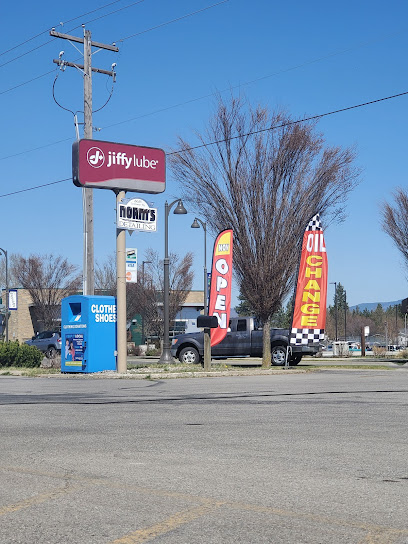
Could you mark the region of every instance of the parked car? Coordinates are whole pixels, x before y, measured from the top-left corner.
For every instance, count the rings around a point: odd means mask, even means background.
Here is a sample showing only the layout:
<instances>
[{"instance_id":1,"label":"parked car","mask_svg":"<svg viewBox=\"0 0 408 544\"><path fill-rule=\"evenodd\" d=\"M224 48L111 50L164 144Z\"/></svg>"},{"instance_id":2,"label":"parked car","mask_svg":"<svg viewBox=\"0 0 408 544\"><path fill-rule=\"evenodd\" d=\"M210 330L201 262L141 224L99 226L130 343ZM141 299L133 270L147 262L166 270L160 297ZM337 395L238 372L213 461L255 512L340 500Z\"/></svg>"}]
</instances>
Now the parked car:
<instances>
[{"instance_id":1,"label":"parked car","mask_svg":"<svg viewBox=\"0 0 408 544\"><path fill-rule=\"evenodd\" d=\"M34 346L46 354L47 357L51 358L55 356L58 352L61 353L61 347L62 343L61 336L60 332L56 331L43 331L33 336L31 340L27 340L25 343L28 345Z\"/></svg>"},{"instance_id":2,"label":"parked car","mask_svg":"<svg viewBox=\"0 0 408 544\"><path fill-rule=\"evenodd\" d=\"M215 357L262 357L263 347L263 332L253 317L234 317L230 319L227 335L220 343L211 348L211 354ZM198 363L203 360L204 350L204 332L198 332L179 335L172 339L171 352L172 356L179 359L183 363ZM287 348L289 341L289 329L271 328L271 347L272 365L282 367L285 363ZM299 363L303 355L316 355L320 350L320 345L301 345L292 347L289 363L292 367Z\"/></svg>"}]
</instances>

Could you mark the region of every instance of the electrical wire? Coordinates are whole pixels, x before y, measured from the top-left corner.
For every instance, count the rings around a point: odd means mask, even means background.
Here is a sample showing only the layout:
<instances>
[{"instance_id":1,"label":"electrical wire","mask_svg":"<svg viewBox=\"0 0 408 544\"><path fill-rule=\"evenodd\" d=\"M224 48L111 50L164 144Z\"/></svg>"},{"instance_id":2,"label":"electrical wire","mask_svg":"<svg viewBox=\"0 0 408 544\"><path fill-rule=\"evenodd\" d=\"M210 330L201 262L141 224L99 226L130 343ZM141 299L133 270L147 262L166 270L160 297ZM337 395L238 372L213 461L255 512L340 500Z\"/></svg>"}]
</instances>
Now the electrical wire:
<instances>
[{"instance_id":1,"label":"electrical wire","mask_svg":"<svg viewBox=\"0 0 408 544\"><path fill-rule=\"evenodd\" d=\"M161 24L133 35L118 40L114 43L122 42L122 43L126 40L167 25L178 21L196 14L226 2L230 0L224 0L218 4L215 4L194 12ZM39 79L48 75L55 72L52 70L41 75L21 83L10 88L0 92L0 95L5 94ZM141 0L132 4L120 9L125 9L140 2L145 0ZM37 49L47 44L53 40L49 40L41 46L35 48ZM97 20L97 19L83 23L85 24ZM79 27L76 27L68 32L70 32ZM28 54L32 51L28 51L30 52L24 53L24 55ZM21 57L17 57L13 60L16 60Z\"/></svg>"},{"instance_id":2,"label":"electrical wire","mask_svg":"<svg viewBox=\"0 0 408 544\"><path fill-rule=\"evenodd\" d=\"M61 105L57 100L55 96L55 86L61 70L58 70L53 83L52 90L52 94L54 102L62 109L71 113L75 118L75 116L77 112L75 112Z\"/></svg>"},{"instance_id":3,"label":"electrical wire","mask_svg":"<svg viewBox=\"0 0 408 544\"><path fill-rule=\"evenodd\" d=\"M80 25L74 27L66 32L71 32L82 26L101 19L107 17L125 9L127 9L143 2L145 0L138 0L128 5L93 19L86 21ZM54 41L54 38L53 38L23 53L18 56L11 59L1 64L0 63L0 68L1 68L37 50ZM229 1L225 0L223 1Z\"/></svg>"},{"instance_id":4,"label":"electrical wire","mask_svg":"<svg viewBox=\"0 0 408 544\"><path fill-rule=\"evenodd\" d=\"M246 134L235 136L225 139L218 140L172 152L166 153L166 156L170 156L179 153L190 151L224 142L233 140L245 136L249 136L297 124L313 120L363 107L384 101L408 95L408 91L366 102L331 111L297 120L290 121L281 124L256 131L253 131ZM0 198L14 195L60 183L61 183L72 179L67 177L66 179L60 180L37 186L24 189L10 193L0 195Z\"/></svg>"},{"instance_id":5,"label":"electrical wire","mask_svg":"<svg viewBox=\"0 0 408 544\"><path fill-rule=\"evenodd\" d=\"M242 137L255 135L260 133L301 123L322 118L327 116L336 114L366 106L381 102L387 100L403 96L408 95L408 91L400 93L390 96L381 98L351 106L312 116L306 117L302 119L291 121L274 126L240 135L235 136L225 139L217 140L177 151L166 153L167 156L188 151L192 151L201 148L216 144L234 140Z\"/></svg>"},{"instance_id":6,"label":"electrical wire","mask_svg":"<svg viewBox=\"0 0 408 544\"><path fill-rule=\"evenodd\" d=\"M99 11L109 6L117 3L123 0L115 0L100 7L63 22L46 29L18 44L0 53L0 57L32 41L43 34L49 32L52 28L56 28L58 26L62 26L69 23L95 12Z\"/></svg>"},{"instance_id":7,"label":"electrical wire","mask_svg":"<svg viewBox=\"0 0 408 544\"><path fill-rule=\"evenodd\" d=\"M115 41L115 43L125 42L123 41L139 36L143 34L162 27L172 23L180 21L191 16L205 11L212 8L216 7L229 1L230 0L223 0L219 2L196 11L177 18L160 24L150 28L128 36Z\"/></svg>"},{"instance_id":8,"label":"electrical wire","mask_svg":"<svg viewBox=\"0 0 408 544\"><path fill-rule=\"evenodd\" d=\"M30 191L49 186L57 184L68 181L72 181L72 177L68 178L56 181L47 183L40 185L24 189L1 195L0 194L0 198L6 197L26 192Z\"/></svg>"}]
</instances>

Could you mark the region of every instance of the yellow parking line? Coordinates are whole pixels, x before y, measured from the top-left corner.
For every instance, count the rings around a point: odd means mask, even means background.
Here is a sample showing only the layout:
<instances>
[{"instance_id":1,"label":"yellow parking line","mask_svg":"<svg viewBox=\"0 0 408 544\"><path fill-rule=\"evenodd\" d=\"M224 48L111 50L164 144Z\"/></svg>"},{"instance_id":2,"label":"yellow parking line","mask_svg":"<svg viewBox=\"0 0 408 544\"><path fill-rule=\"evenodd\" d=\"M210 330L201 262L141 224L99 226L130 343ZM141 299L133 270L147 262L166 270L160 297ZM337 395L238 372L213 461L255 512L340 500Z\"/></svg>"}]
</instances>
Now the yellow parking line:
<instances>
[{"instance_id":1,"label":"yellow parking line","mask_svg":"<svg viewBox=\"0 0 408 544\"><path fill-rule=\"evenodd\" d=\"M181 526L207 514L220 507L223 503L221 502L212 503L202 505L183 511L177 513L163 521L156 524L150 527L138 530L128 535L113 541L111 544L140 544L172 531Z\"/></svg>"},{"instance_id":2,"label":"yellow parking line","mask_svg":"<svg viewBox=\"0 0 408 544\"><path fill-rule=\"evenodd\" d=\"M77 485L77 486L66 487L66 486L54 489L47 492L36 495L32 497L0 508L0 516L3 515L14 512L40 504L49 500L56 499L72 492L82 486Z\"/></svg>"},{"instance_id":3,"label":"yellow parking line","mask_svg":"<svg viewBox=\"0 0 408 544\"><path fill-rule=\"evenodd\" d=\"M8 471L23 474L29 474L70 481L73 485L58 488L8 506L0 507L0 516L39 504L51 499L55 499L89 485L96 485L113 489L128 490L145 494L152 497L173 498L199 503L201 505L177 513L165 520L147 528L136 531L111 543L112 544L139 544L171 531L180 526L201 517L223 505L231 509L276 515L285 518L292 518L300 520L307 520L331 526L339 526L360 529L366 533L365 537L360 540L357 544L393 544L399 537L408 535L408 529L398 529L362 522L326 516L316 513L309 513L282 509L256 504L251 504L206 497L162 489L142 487L135 485L129 485L103 478L87 477L74 474L58 473L22 467L10 466L2 466L0 471Z\"/></svg>"},{"instance_id":4,"label":"yellow parking line","mask_svg":"<svg viewBox=\"0 0 408 544\"><path fill-rule=\"evenodd\" d=\"M394 544L395 540L408 532L404 531L395 530L389 529L391 530L380 530L377 532L369 532L364 539L360 540L358 544Z\"/></svg>"}]
</instances>

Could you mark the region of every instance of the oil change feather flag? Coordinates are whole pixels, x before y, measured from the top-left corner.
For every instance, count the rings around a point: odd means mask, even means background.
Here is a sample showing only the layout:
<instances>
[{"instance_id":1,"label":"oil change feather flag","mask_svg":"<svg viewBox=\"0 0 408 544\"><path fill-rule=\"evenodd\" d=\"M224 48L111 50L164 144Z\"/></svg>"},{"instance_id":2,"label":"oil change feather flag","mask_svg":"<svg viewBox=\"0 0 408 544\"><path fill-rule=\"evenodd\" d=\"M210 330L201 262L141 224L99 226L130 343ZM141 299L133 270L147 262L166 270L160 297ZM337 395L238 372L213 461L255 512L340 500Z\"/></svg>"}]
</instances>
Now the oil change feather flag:
<instances>
[{"instance_id":1,"label":"oil change feather flag","mask_svg":"<svg viewBox=\"0 0 408 544\"><path fill-rule=\"evenodd\" d=\"M232 267L233 245L233 231L229 229L221 232L215 241L211 276L209 311L209 316L216 316L218 320L218 327L211 330L211 347L215 346L223 340L227 333L229 324L231 300Z\"/></svg>"},{"instance_id":2,"label":"oil change feather flag","mask_svg":"<svg viewBox=\"0 0 408 544\"><path fill-rule=\"evenodd\" d=\"M318 213L309 222L304 233L302 245L302 250L298 278L290 342L290 346L299 346L311 344L317 344L324 339L324 335L326 316L326 305L327 289L328 267L327 256L323 232Z\"/></svg>"}]
</instances>

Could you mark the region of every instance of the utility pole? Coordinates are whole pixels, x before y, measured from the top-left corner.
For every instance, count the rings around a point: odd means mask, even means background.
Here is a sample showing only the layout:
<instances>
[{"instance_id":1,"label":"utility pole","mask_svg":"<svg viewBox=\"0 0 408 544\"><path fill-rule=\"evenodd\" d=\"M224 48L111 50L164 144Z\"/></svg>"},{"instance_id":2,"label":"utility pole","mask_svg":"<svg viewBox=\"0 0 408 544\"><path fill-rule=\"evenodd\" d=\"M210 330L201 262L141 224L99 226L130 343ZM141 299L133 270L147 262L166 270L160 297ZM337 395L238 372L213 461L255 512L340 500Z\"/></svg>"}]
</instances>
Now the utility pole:
<instances>
[{"instance_id":1,"label":"utility pole","mask_svg":"<svg viewBox=\"0 0 408 544\"><path fill-rule=\"evenodd\" d=\"M115 72L100 69L92 67L92 47L117 52L120 50L114 45L110 45L91 41L91 32L84 29L84 37L80 38L57 32L53 28L50 32L51 36L67 40L73 42L82 43L84 47L84 64L73 63L62 60L60 53L60 58L52 61L60 66L77 68L83 73L84 81L84 139L92 139L93 134L92 121L92 72L102 73L115 78ZM83 188L84 245L83 260L83 295L94 295L94 239L93 216L93 189L89 188Z\"/></svg>"},{"instance_id":2,"label":"utility pole","mask_svg":"<svg viewBox=\"0 0 408 544\"><path fill-rule=\"evenodd\" d=\"M93 190L90 188L83 188L84 238L84 262L83 266L86 273L84 276L84 295L94 295L94 238L93 215ZM92 117L92 51L91 32L84 29L84 139L92 139L93 134Z\"/></svg>"}]
</instances>

